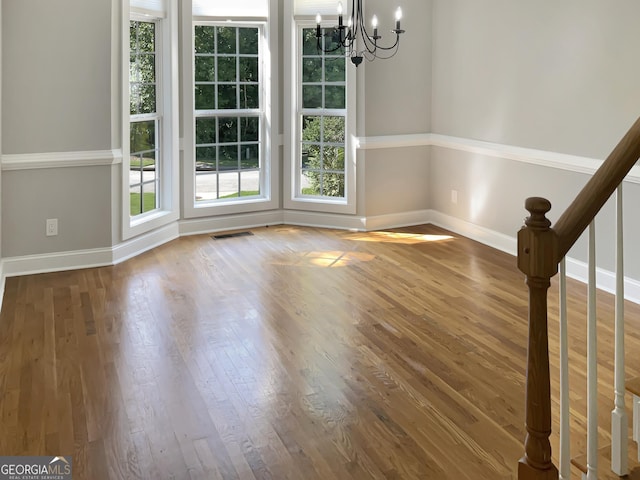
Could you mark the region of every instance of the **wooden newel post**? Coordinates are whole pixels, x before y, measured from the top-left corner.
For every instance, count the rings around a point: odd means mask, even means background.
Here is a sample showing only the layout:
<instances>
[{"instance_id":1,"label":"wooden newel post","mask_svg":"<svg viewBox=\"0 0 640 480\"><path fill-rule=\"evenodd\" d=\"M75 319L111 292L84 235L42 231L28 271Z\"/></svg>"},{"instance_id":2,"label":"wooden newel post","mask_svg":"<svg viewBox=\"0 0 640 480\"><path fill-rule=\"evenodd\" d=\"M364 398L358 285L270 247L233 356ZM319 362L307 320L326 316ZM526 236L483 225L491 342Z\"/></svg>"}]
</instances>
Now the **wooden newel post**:
<instances>
[{"instance_id":1,"label":"wooden newel post","mask_svg":"<svg viewBox=\"0 0 640 480\"><path fill-rule=\"evenodd\" d=\"M526 200L525 207L530 213L523 228L518 232L518 267L526 276L526 282L529 288L529 331L528 354L526 377L526 435L524 445L525 453L518 466L518 480L558 480L558 470L551 460L551 447L549 439L551 432L551 409L547 317L547 291L550 285L550 278L558 272L558 243L556 233L550 228L551 222L544 216L551 208L550 202L543 198L533 197Z\"/></svg>"}]
</instances>

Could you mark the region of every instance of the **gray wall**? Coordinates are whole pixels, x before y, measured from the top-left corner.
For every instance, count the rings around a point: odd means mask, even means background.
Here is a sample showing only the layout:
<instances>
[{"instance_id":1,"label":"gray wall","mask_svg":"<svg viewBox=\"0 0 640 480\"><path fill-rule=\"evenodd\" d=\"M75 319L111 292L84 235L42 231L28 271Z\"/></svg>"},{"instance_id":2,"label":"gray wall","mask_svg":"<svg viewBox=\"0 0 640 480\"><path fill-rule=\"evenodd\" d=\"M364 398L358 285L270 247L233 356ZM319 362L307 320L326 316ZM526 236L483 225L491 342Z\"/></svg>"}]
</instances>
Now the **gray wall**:
<instances>
[{"instance_id":1,"label":"gray wall","mask_svg":"<svg viewBox=\"0 0 640 480\"><path fill-rule=\"evenodd\" d=\"M436 0L434 4L433 43L433 97L432 126L434 132L507 144L599 158L603 158L638 116L640 109L640 92L636 86L640 66L635 60L636 48L640 43L640 31L635 23L640 13L640 3L634 0L603 1L599 0L543 0L532 2L505 0Z\"/></svg>"},{"instance_id":2,"label":"gray wall","mask_svg":"<svg viewBox=\"0 0 640 480\"><path fill-rule=\"evenodd\" d=\"M53 2L44 0L3 1L3 59L5 75L3 87L5 93L2 112L4 133L3 154L96 150L111 149L111 0L57 0Z\"/></svg>"},{"instance_id":3,"label":"gray wall","mask_svg":"<svg viewBox=\"0 0 640 480\"><path fill-rule=\"evenodd\" d=\"M407 31L401 38L400 48L396 56L387 60L376 60L364 65L364 94L358 120L359 134L367 137L426 133L431 130L431 26L432 0L404 0L402 26ZM368 216L383 215L428 209L429 149L425 147L390 148L360 152L358 168L365 190L358 213ZM381 43L392 39L393 18L397 3L384 0L367 1L367 18L376 12L381 24L379 30L383 38Z\"/></svg>"},{"instance_id":4,"label":"gray wall","mask_svg":"<svg viewBox=\"0 0 640 480\"><path fill-rule=\"evenodd\" d=\"M2 153L19 154L108 150L112 149L111 66L111 0L60 0L53 2L42 0L3 1L2 30L2 122L3 134ZM71 167L57 169L5 171L2 175L2 254L6 257L40 253L104 247L111 244L112 213L112 190L119 193L119 183L112 186L111 167ZM58 218L60 234L56 237L45 237L45 218Z\"/></svg>"},{"instance_id":5,"label":"gray wall","mask_svg":"<svg viewBox=\"0 0 640 480\"><path fill-rule=\"evenodd\" d=\"M640 14L640 3L630 0L607 2L599 0L580 0L527 2L506 0L435 0L433 10L433 52L432 129L435 133L601 159L605 158L640 113L640 91L637 87L640 64L633 60L640 36L635 20ZM550 219L557 218L588 179L587 175L441 148L432 148L430 203L435 210L513 237L527 213L523 208L525 197L535 195L545 196L553 203ZM612 209L608 206L597 222L602 226L598 239L599 266L612 270L613 236L608 234L613 226ZM627 274L640 279L640 256L628 248ZM640 200L638 185L628 185L626 202L628 210ZM583 238L569 255L585 260ZM458 190L458 205L451 202L450 189ZM630 238L633 224L628 224Z\"/></svg>"}]
</instances>

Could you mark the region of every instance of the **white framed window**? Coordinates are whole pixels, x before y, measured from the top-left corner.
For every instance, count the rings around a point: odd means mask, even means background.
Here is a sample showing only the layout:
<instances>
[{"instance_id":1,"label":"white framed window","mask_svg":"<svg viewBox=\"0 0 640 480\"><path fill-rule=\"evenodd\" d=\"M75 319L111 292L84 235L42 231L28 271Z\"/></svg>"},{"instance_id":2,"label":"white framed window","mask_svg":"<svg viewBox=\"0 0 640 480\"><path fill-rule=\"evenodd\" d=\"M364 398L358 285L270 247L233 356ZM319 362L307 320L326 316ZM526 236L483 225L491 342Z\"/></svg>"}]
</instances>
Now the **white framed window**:
<instances>
[{"instance_id":1,"label":"white framed window","mask_svg":"<svg viewBox=\"0 0 640 480\"><path fill-rule=\"evenodd\" d=\"M135 217L159 209L160 178L162 173L160 140L161 130L161 116L158 99L160 92L158 88L158 58L156 48L156 35L159 29L159 20L143 20L131 19L129 27L129 112L130 116L129 129L129 202L130 217Z\"/></svg>"},{"instance_id":2,"label":"white framed window","mask_svg":"<svg viewBox=\"0 0 640 480\"><path fill-rule=\"evenodd\" d=\"M271 103L277 83L276 71L272 67L277 60L275 40L269 34L276 24L269 12L272 2L265 0L237 0L227 4L194 0L189 7L188 2L183 3L183 12L191 7L190 24L182 24L188 34L183 37L183 59L189 59L190 67L183 72L184 138L184 213L187 218L273 209L279 207L277 145L272 139L277 110Z\"/></svg>"},{"instance_id":3,"label":"white framed window","mask_svg":"<svg viewBox=\"0 0 640 480\"><path fill-rule=\"evenodd\" d=\"M291 68L287 76L290 82L290 88L285 88L290 94L286 127L289 142L285 142L286 189L284 203L285 208L340 213L356 213L355 182L355 67L351 66L335 39L331 19L322 29L319 49L315 21L307 15L292 16L293 22L288 50L291 57ZM306 13L306 4L293 2L293 13Z\"/></svg>"},{"instance_id":4,"label":"white framed window","mask_svg":"<svg viewBox=\"0 0 640 480\"><path fill-rule=\"evenodd\" d=\"M264 116L261 83L260 40L263 36L262 25L216 23L210 24L195 24L194 29L194 83L195 121L195 204L220 200L262 198L264 190L262 151Z\"/></svg>"},{"instance_id":5,"label":"white framed window","mask_svg":"<svg viewBox=\"0 0 640 480\"><path fill-rule=\"evenodd\" d=\"M177 73L177 50L171 46L177 39L177 0L125 0L123 7L123 108L122 220L122 235L124 239L139 235L179 219L178 172Z\"/></svg>"}]
</instances>

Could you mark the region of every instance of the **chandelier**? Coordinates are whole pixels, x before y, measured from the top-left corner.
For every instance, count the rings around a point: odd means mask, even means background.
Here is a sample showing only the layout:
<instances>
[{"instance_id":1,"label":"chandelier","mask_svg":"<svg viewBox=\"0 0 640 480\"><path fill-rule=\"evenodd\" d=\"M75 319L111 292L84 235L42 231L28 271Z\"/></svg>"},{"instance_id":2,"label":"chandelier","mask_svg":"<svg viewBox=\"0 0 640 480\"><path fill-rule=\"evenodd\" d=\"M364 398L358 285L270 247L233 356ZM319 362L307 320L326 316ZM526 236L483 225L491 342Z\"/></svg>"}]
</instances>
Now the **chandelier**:
<instances>
[{"instance_id":1,"label":"chandelier","mask_svg":"<svg viewBox=\"0 0 640 480\"><path fill-rule=\"evenodd\" d=\"M365 59L372 61L377 58L382 59L387 59L392 57L397 53L401 34L405 32L401 27L402 9L398 7L395 14L395 29L390 31L395 34L395 42L390 45L380 45L379 40L383 37L379 35L377 15L373 15L371 25L373 34L371 36L365 26L363 0L352 0L351 10L346 26L344 22L342 1L338 3L338 25L329 33L324 34L334 40L327 45L323 45L322 39L323 35L321 24L322 19L319 12L316 17L317 26L316 30L317 46L319 52L330 53L342 49L356 67Z\"/></svg>"}]
</instances>

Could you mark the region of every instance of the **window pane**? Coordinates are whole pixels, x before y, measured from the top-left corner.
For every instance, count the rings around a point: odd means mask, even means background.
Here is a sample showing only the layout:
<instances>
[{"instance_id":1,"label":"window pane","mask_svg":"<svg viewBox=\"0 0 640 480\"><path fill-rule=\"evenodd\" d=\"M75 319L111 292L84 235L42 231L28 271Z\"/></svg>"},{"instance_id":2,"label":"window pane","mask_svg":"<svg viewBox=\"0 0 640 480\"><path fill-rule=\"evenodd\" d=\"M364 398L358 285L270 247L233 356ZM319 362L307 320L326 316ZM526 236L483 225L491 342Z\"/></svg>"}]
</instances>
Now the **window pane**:
<instances>
[{"instance_id":1,"label":"window pane","mask_svg":"<svg viewBox=\"0 0 640 480\"><path fill-rule=\"evenodd\" d=\"M196 144L211 144L216 143L216 118L196 118Z\"/></svg>"},{"instance_id":2,"label":"window pane","mask_svg":"<svg viewBox=\"0 0 640 480\"><path fill-rule=\"evenodd\" d=\"M218 174L219 180L219 198L233 198L239 196L239 176L238 172L222 172Z\"/></svg>"},{"instance_id":3,"label":"window pane","mask_svg":"<svg viewBox=\"0 0 640 480\"><path fill-rule=\"evenodd\" d=\"M240 64L239 79L240 82L258 82L258 57L241 57L239 60Z\"/></svg>"},{"instance_id":4,"label":"window pane","mask_svg":"<svg viewBox=\"0 0 640 480\"><path fill-rule=\"evenodd\" d=\"M331 109L345 109L345 86L325 86L325 92L326 97L325 100L325 107Z\"/></svg>"},{"instance_id":5,"label":"window pane","mask_svg":"<svg viewBox=\"0 0 640 480\"><path fill-rule=\"evenodd\" d=\"M132 154L130 157L130 162L129 181L130 185L134 185L142 183L143 179L143 154Z\"/></svg>"},{"instance_id":6,"label":"window pane","mask_svg":"<svg viewBox=\"0 0 640 480\"><path fill-rule=\"evenodd\" d=\"M250 141L259 141L259 117L245 117L240 119L241 133L240 139L245 142Z\"/></svg>"},{"instance_id":7,"label":"window pane","mask_svg":"<svg viewBox=\"0 0 640 480\"><path fill-rule=\"evenodd\" d=\"M257 28L239 28L239 34L240 54L259 54L259 32Z\"/></svg>"},{"instance_id":8,"label":"window pane","mask_svg":"<svg viewBox=\"0 0 640 480\"><path fill-rule=\"evenodd\" d=\"M141 52L155 52L155 24L150 22L138 22L138 29L137 50Z\"/></svg>"},{"instance_id":9,"label":"window pane","mask_svg":"<svg viewBox=\"0 0 640 480\"><path fill-rule=\"evenodd\" d=\"M139 113L154 113L156 110L156 89L155 85L140 85L139 90Z\"/></svg>"},{"instance_id":10,"label":"window pane","mask_svg":"<svg viewBox=\"0 0 640 480\"><path fill-rule=\"evenodd\" d=\"M303 58L303 69L302 82L322 82L322 58Z\"/></svg>"},{"instance_id":11,"label":"window pane","mask_svg":"<svg viewBox=\"0 0 640 480\"><path fill-rule=\"evenodd\" d=\"M218 174L211 172L213 171L199 170L196 173L196 178L195 180L196 184L195 201L206 201L216 199L218 198Z\"/></svg>"},{"instance_id":12,"label":"window pane","mask_svg":"<svg viewBox=\"0 0 640 480\"><path fill-rule=\"evenodd\" d=\"M250 85L241 85L240 87L241 101L240 108L245 109L255 109L259 108L259 85L248 84Z\"/></svg>"},{"instance_id":13,"label":"window pane","mask_svg":"<svg viewBox=\"0 0 640 480\"><path fill-rule=\"evenodd\" d=\"M218 109L233 109L237 108L237 98L236 94L237 90L236 85L219 85L218 90Z\"/></svg>"},{"instance_id":14,"label":"window pane","mask_svg":"<svg viewBox=\"0 0 640 480\"><path fill-rule=\"evenodd\" d=\"M319 172L315 171L302 171L300 179L301 190L302 194L307 195L321 195L320 184L320 180L321 176Z\"/></svg>"},{"instance_id":15,"label":"window pane","mask_svg":"<svg viewBox=\"0 0 640 480\"><path fill-rule=\"evenodd\" d=\"M219 146L219 155L218 168L221 170L236 170L239 168L238 159L238 145L231 145L227 146Z\"/></svg>"},{"instance_id":16,"label":"window pane","mask_svg":"<svg viewBox=\"0 0 640 480\"><path fill-rule=\"evenodd\" d=\"M331 29L325 29L324 46L325 51L327 52L326 55L340 56L344 56L344 50L341 45L340 40L340 35L339 31Z\"/></svg>"},{"instance_id":17,"label":"window pane","mask_svg":"<svg viewBox=\"0 0 640 480\"><path fill-rule=\"evenodd\" d=\"M236 67L236 58L238 58L234 56L232 57L218 57L218 76L217 80L220 82L237 82Z\"/></svg>"},{"instance_id":18,"label":"window pane","mask_svg":"<svg viewBox=\"0 0 640 480\"><path fill-rule=\"evenodd\" d=\"M199 56L195 58L195 82L211 82L215 81L215 57L203 57Z\"/></svg>"},{"instance_id":19,"label":"window pane","mask_svg":"<svg viewBox=\"0 0 640 480\"><path fill-rule=\"evenodd\" d=\"M214 37L215 27L208 26L196 25L194 31L194 35L195 53L207 53L211 54L215 53L215 35Z\"/></svg>"},{"instance_id":20,"label":"window pane","mask_svg":"<svg viewBox=\"0 0 640 480\"><path fill-rule=\"evenodd\" d=\"M345 137L345 118L338 116L328 116L324 117L323 128L323 137L325 142L338 143L344 143Z\"/></svg>"},{"instance_id":21,"label":"window pane","mask_svg":"<svg viewBox=\"0 0 640 480\"><path fill-rule=\"evenodd\" d=\"M234 117L230 117L228 118L218 118L218 125L219 143L238 143L238 119Z\"/></svg>"},{"instance_id":22,"label":"window pane","mask_svg":"<svg viewBox=\"0 0 640 480\"><path fill-rule=\"evenodd\" d=\"M326 170L335 170L344 171L344 148L338 147L328 146L324 148L323 155L323 168Z\"/></svg>"},{"instance_id":23,"label":"window pane","mask_svg":"<svg viewBox=\"0 0 640 480\"><path fill-rule=\"evenodd\" d=\"M135 83L130 83L130 114L137 114L139 110L140 102L139 89L139 85Z\"/></svg>"},{"instance_id":24,"label":"window pane","mask_svg":"<svg viewBox=\"0 0 640 480\"><path fill-rule=\"evenodd\" d=\"M322 86L308 85L303 85L302 90L303 104L303 108L322 108Z\"/></svg>"},{"instance_id":25,"label":"window pane","mask_svg":"<svg viewBox=\"0 0 640 480\"><path fill-rule=\"evenodd\" d=\"M155 120L149 120L151 121L135 122L130 123L130 153L136 153L155 149Z\"/></svg>"},{"instance_id":26,"label":"window pane","mask_svg":"<svg viewBox=\"0 0 640 480\"><path fill-rule=\"evenodd\" d=\"M138 50L138 46L137 26L139 22L134 21L130 21L130 30L129 34L130 44L130 52L133 53L137 51Z\"/></svg>"},{"instance_id":27,"label":"window pane","mask_svg":"<svg viewBox=\"0 0 640 480\"><path fill-rule=\"evenodd\" d=\"M316 116L304 116L303 119L302 133L302 137L303 141L310 142L321 142L321 121L322 117Z\"/></svg>"},{"instance_id":28,"label":"window pane","mask_svg":"<svg viewBox=\"0 0 640 480\"><path fill-rule=\"evenodd\" d=\"M195 109L215 109L215 85L195 85Z\"/></svg>"},{"instance_id":29,"label":"window pane","mask_svg":"<svg viewBox=\"0 0 640 480\"><path fill-rule=\"evenodd\" d=\"M345 82L345 69L346 63L344 58L340 57L336 58L325 58L325 82Z\"/></svg>"},{"instance_id":30,"label":"window pane","mask_svg":"<svg viewBox=\"0 0 640 480\"><path fill-rule=\"evenodd\" d=\"M130 215L133 216L143 213L142 200L142 185L136 185L130 188Z\"/></svg>"},{"instance_id":31,"label":"window pane","mask_svg":"<svg viewBox=\"0 0 640 480\"><path fill-rule=\"evenodd\" d=\"M236 54L236 35L237 29L233 27L217 27L217 45L219 54Z\"/></svg>"},{"instance_id":32,"label":"window pane","mask_svg":"<svg viewBox=\"0 0 640 480\"><path fill-rule=\"evenodd\" d=\"M318 55L319 53L317 45L316 30L315 28L311 28L307 29L303 29L302 38L303 36L303 55Z\"/></svg>"},{"instance_id":33,"label":"window pane","mask_svg":"<svg viewBox=\"0 0 640 480\"><path fill-rule=\"evenodd\" d=\"M153 210L157 208L156 197L156 185L155 181L143 184L143 192L142 207L143 213Z\"/></svg>"},{"instance_id":34,"label":"window pane","mask_svg":"<svg viewBox=\"0 0 640 480\"><path fill-rule=\"evenodd\" d=\"M241 196L256 196L260 194L259 177L259 172L253 171L244 171L240 173L241 181Z\"/></svg>"},{"instance_id":35,"label":"window pane","mask_svg":"<svg viewBox=\"0 0 640 480\"><path fill-rule=\"evenodd\" d=\"M216 147L196 147L196 171L208 171L216 169Z\"/></svg>"},{"instance_id":36,"label":"window pane","mask_svg":"<svg viewBox=\"0 0 640 480\"><path fill-rule=\"evenodd\" d=\"M240 146L242 158L241 159L241 169L259 169L259 146L256 144L244 144Z\"/></svg>"},{"instance_id":37,"label":"window pane","mask_svg":"<svg viewBox=\"0 0 640 480\"><path fill-rule=\"evenodd\" d=\"M144 54L138 56L137 67L139 74L137 77L139 82L148 83L155 83L155 54Z\"/></svg>"},{"instance_id":38,"label":"window pane","mask_svg":"<svg viewBox=\"0 0 640 480\"><path fill-rule=\"evenodd\" d=\"M321 165L320 146L308 144L303 146L302 167L304 169L320 169Z\"/></svg>"},{"instance_id":39,"label":"window pane","mask_svg":"<svg viewBox=\"0 0 640 480\"><path fill-rule=\"evenodd\" d=\"M344 197L344 175L335 173L324 173L321 186L322 190L322 195L332 197Z\"/></svg>"}]
</instances>

